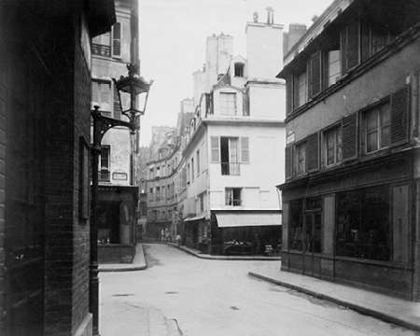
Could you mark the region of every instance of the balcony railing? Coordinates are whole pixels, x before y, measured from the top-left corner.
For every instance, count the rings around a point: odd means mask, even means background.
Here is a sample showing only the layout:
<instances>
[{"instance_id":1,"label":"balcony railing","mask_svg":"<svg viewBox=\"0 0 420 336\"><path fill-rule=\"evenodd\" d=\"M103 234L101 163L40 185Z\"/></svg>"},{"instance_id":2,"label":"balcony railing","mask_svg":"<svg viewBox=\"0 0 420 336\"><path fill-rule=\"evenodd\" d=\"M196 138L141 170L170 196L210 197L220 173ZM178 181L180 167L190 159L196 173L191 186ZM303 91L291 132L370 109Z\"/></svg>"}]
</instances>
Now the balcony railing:
<instances>
[{"instance_id":1,"label":"balcony railing","mask_svg":"<svg viewBox=\"0 0 420 336\"><path fill-rule=\"evenodd\" d=\"M241 204L241 199L228 199L230 200L226 200L226 205L231 206L240 206Z\"/></svg>"},{"instance_id":2,"label":"balcony railing","mask_svg":"<svg viewBox=\"0 0 420 336\"><path fill-rule=\"evenodd\" d=\"M92 44L92 54L106 57L111 57L111 50L110 46L97 44Z\"/></svg>"},{"instance_id":3,"label":"balcony railing","mask_svg":"<svg viewBox=\"0 0 420 336\"><path fill-rule=\"evenodd\" d=\"M221 174L224 175L240 175L240 163L226 162L222 162L221 165Z\"/></svg>"}]
</instances>

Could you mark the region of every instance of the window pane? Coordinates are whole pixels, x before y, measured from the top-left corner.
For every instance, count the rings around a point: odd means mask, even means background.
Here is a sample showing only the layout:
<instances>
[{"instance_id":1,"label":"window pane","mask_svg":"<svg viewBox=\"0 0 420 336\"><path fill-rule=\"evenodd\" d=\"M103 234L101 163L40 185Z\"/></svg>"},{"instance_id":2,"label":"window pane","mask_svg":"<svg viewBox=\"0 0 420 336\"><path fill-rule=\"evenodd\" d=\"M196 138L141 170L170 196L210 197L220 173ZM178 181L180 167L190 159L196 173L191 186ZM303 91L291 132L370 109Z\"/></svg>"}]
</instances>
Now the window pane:
<instances>
[{"instance_id":1,"label":"window pane","mask_svg":"<svg viewBox=\"0 0 420 336\"><path fill-rule=\"evenodd\" d=\"M328 75L328 85L332 85L332 84L336 83L337 79L340 77L341 73L340 50L333 50L328 53L328 60L329 64Z\"/></svg>"},{"instance_id":2,"label":"window pane","mask_svg":"<svg viewBox=\"0 0 420 336\"><path fill-rule=\"evenodd\" d=\"M377 150L378 148L378 134L377 132L373 132L368 134L366 139L367 143L367 147L366 148L367 152L371 152Z\"/></svg>"},{"instance_id":3,"label":"window pane","mask_svg":"<svg viewBox=\"0 0 420 336\"><path fill-rule=\"evenodd\" d=\"M236 93L220 93L220 106L221 114L226 115L236 115Z\"/></svg>"},{"instance_id":4,"label":"window pane","mask_svg":"<svg viewBox=\"0 0 420 336\"><path fill-rule=\"evenodd\" d=\"M302 236L302 228L303 224L302 215L302 203L299 199L299 201L294 201L290 203L289 212L289 221L290 225L289 234L289 240L290 244L289 248L292 250L296 250L303 251Z\"/></svg>"},{"instance_id":5,"label":"window pane","mask_svg":"<svg viewBox=\"0 0 420 336\"><path fill-rule=\"evenodd\" d=\"M377 110L373 110L365 114L366 118L366 127L368 132L374 130L376 130L378 127L378 112Z\"/></svg>"},{"instance_id":6,"label":"window pane","mask_svg":"<svg viewBox=\"0 0 420 336\"><path fill-rule=\"evenodd\" d=\"M307 99L307 79L306 72L304 72L298 76L298 91L299 89L298 96L298 106L301 106L306 103Z\"/></svg>"},{"instance_id":7,"label":"window pane","mask_svg":"<svg viewBox=\"0 0 420 336\"><path fill-rule=\"evenodd\" d=\"M337 194L337 232L336 251L337 255L353 257L365 259L382 260L386 261L390 259L390 243L392 240L389 228L389 214L390 210L389 197L389 187L375 187L354 191L341 193Z\"/></svg>"},{"instance_id":8,"label":"window pane","mask_svg":"<svg viewBox=\"0 0 420 336\"><path fill-rule=\"evenodd\" d=\"M390 144L391 137L390 132L390 126L385 126L387 127L382 128L381 133L381 148L389 146Z\"/></svg>"}]
</instances>

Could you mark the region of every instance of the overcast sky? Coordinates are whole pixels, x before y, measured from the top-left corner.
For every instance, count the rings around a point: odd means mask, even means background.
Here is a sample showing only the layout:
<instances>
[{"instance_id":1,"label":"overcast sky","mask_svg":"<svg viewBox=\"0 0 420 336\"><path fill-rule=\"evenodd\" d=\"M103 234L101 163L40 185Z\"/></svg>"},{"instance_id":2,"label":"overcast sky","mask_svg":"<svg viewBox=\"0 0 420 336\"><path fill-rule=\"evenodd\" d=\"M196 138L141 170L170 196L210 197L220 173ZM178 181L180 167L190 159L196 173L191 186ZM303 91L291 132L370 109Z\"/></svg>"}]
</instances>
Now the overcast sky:
<instances>
[{"instance_id":1,"label":"overcast sky","mask_svg":"<svg viewBox=\"0 0 420 336\"><path fill-rule=\"evenodd\" d=\"M234 55L239 54L245 56L245 26L247 21L252 21L253 13L259 12L259 22L264 22L266 18L266 7L271 6L274 10L274 22L284 24L286 31L289 23L303 23L309 26L314 15L320 15L333 0L178 0L139 0L140 42L140 51L141 73L147 80L153 79L154 83L150 92L146 114L142 117L141 136L141 145L149 145L151 137L151 127L161 125L174 126L180 107L180 101L185 98L192 97L192 73L201 67L205 61L205 47L206 37L213 34L225 33L234 36Z\"/></svg>"}]
</instances>

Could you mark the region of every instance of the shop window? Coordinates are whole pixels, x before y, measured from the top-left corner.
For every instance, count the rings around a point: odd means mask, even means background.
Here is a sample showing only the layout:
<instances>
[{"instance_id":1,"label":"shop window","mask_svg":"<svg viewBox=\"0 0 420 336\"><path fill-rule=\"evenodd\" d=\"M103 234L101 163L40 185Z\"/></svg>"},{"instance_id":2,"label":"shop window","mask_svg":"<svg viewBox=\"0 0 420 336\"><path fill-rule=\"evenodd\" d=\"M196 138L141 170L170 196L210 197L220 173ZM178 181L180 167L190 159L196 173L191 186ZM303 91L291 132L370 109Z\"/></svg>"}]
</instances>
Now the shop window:
<instances>
[{"instance_id":1,"label":"shop window","mask_svg":"<svg viewBox=\"0 0 420 336\"><path fill-rule=\"evenodd\" d=\"M241 204L241 188L226 188L225 191L225 205L230 206L240 206Z\"/></svg>"},{"instance_id":2,"label":"shop window","mask_svg":"<svg viewBox=\"0 0 420 336\"><path fill-rule=\"evenodd\" d=\"M342 144L341 127L335 127L328 130L323 133L324 138L323 147L323 151L324 155L323 156L324 162L327 167L335 165L341 162L342 156Z\"/></svg>"},{"instance_id":3,"label":"shop window","mask_svg":"<svg viewBox=\"0 0 420 336\"><path fill-rule=\"evenodd\" d=\"M236 93L228 92L221 92L220 95L220 111L222 115L235 115L237 114Z\"/></svg>"},{"instance_id":4,"label":"shop window","mask_svg":"<svg viewBox=\"0 0 420 336\"><path fill-rule=\"evenodd\" d=\"M302 201L300 200L290 202L289 207L289 249L294 250L303 251L303 226L302 205Z\"/></svg>"},{"instance_id":5,"label":"shop window","mask_svg":"<svg viewBox=\"0 0 420 336\"><path fill-rule=\"evenodd\" d=\"M364 129L363 136L365 143L365 153L370 153L389 146L391 139L391 114L389 102L384 104L380 105L373 108L363 114L363 123Z\"/></svg>"},{"instance_id":6,"label":"shop window","mask_svg":"<svg viewBox=\"0 0 420 336\"><path fill-rule=\"evenodd\" d=\"M336 255L341 256L386 261L390 260L391 241L390 218L390 194L389 187L383 186L339 193L336 197Z\"/></svg>"}]
</instances>

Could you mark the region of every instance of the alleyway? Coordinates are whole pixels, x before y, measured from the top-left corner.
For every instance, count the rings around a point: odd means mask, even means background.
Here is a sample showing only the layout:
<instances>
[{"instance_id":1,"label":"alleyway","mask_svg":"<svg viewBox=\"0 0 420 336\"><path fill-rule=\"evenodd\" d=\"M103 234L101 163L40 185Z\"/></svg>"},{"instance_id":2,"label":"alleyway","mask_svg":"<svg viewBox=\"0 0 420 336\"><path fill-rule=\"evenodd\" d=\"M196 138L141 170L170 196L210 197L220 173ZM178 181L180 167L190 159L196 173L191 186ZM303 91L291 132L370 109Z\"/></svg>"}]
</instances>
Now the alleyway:
<instances>
[{"instance_id":1,"label":"alleyway","mask_svg":"<svg viewBox=\"0 0 420 336\"><path fill-rule=\"evenodd\" d=\"M147 254L148 270L133 272L101 273L101 316L100 327L102 336L127 335L152 335L151 329L158 330L164 316L172 321L176 320L184 336L219 336L312 335L415 335L415 333L359 314L347 309L277 286L251 279L247 274L250 269L278 267L278 263L269 261L242 261L204 260L196 258L169 246L157 244L144 245Z\"/></svg>"}]
</instances>

